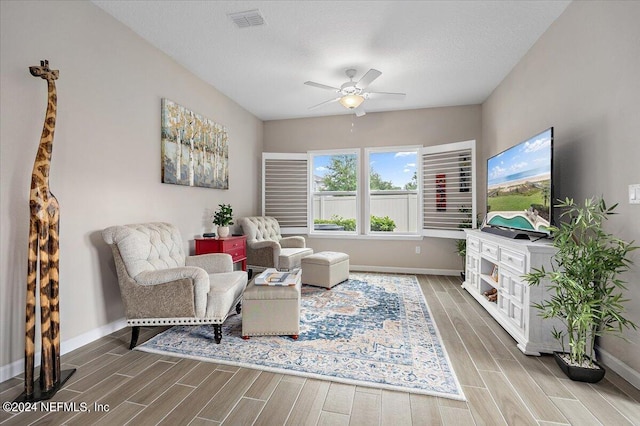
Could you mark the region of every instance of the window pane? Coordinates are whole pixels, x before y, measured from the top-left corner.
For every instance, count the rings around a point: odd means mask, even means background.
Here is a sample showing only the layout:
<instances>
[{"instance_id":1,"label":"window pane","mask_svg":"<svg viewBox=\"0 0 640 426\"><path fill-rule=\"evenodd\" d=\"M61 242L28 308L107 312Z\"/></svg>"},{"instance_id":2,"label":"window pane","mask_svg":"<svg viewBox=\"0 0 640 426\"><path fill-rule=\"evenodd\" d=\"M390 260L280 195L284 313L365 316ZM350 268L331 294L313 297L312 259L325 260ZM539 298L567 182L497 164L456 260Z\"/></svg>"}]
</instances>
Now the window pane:
<instances>
[{"instance_id":1,"label":"window pane","mask_svg":"<svg viewBox=\"0 0 640 426\"><path fill-rule=\"evenodd\" d=\"M313 209L314 231L329 231L356 232L357 204L357 156L354 152L344 154L332 154L314 155L312 164L313 170Z\"/></svg>"},{"instance_id":2,"label":"window pane","mask_svg":"<svg viewBox=\"0 0 640 426\"><path fill-rule=\"evenodd\" d=\"M369 153L369 184L370 196L369 200L370 222L370 232L414 233L418 232L418 214L417 171L416 167L417 159L417 151L382 151Z\"/></svg>"}]
</instances>

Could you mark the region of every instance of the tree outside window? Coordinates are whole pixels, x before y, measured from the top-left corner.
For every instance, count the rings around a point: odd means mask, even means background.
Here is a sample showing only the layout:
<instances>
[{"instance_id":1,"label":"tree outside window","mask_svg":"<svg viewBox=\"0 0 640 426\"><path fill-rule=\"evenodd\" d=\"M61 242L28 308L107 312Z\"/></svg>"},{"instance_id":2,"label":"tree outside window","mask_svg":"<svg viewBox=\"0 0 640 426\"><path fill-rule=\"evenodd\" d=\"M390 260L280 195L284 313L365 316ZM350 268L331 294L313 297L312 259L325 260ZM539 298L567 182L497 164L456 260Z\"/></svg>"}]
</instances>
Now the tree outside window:
<instances>
[{"instance_id":1,"label":"tree outside window","mask_svg":"<svg viewBox=\"0 0 640 426\"><path fill-rule=\"evenodd\" d=\"M312 155L313 180L314 190L312 203L314 232L337 231L355 233L357 228L358 198L357 194L358 182L358 154L351 152L346 153L324 154L316 154Z\"/></svg>"}]
</instances>

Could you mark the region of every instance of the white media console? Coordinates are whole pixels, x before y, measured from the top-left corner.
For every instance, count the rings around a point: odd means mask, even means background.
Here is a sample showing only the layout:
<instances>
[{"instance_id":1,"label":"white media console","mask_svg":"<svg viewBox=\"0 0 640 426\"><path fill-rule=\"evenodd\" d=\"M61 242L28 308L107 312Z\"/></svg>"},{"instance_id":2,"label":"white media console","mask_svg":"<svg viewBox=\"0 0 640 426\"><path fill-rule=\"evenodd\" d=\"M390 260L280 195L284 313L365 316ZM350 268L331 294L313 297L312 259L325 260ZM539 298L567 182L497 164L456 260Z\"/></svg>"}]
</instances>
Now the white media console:
<instances>
[{"instance_id":1,"label":"white media console","mask_svg":"<svg viewBox=\"0 0 640 426\"><path fill-rule=\"evenodd\" d=\"M528 240L512 239L475 230L466 230L466 266L464 287L517 342L517 347L526 355L538 355L562 350L561 345L553 338L552 331L554 326L560 330L562 323L556 320L544 319L538 315L540 311L530 304L542 301L548 291L546 287L549 283L544 281L540 286L529 286L521 276L543 265L548 271L551 266L551 258L556 250L549 241L532 242ZM497 298L492 302L484 293L497 289Z\"/></svg>"}]
</instances>

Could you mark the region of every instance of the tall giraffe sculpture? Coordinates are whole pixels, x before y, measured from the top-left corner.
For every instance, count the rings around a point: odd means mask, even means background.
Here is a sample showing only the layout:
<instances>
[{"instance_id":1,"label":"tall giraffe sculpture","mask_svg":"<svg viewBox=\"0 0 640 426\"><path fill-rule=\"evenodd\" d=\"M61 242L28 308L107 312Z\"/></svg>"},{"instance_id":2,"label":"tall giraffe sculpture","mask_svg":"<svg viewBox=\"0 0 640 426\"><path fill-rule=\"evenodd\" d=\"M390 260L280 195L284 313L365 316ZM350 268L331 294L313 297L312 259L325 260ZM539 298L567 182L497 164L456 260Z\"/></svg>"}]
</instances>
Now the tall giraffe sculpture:
<instances>
[{"instance_id":1,"label":"tall giraffe sculpture","mask_svg":"<svg viewBox=\"0 0 640 426\"><path fill-rule=\"evenodd\" d=\"M42 133L33 167L30 192L30 217L28 251L28 264L26 312L25 365L25 391L22 397L26 400L39 400L51 398L75 370L60 371L59 278L59 205L57 200L49 190L49 174L57 110L57 98L55 82L59 75L59 70L50 70L48 60L40 61L40 66L29 66L31 75L45 79L48 87L48 103ZM39 263L39 284L41 323L41 363L39 383L34 383L35 333L36 323L36 288L38 281L38 261Z\"/></svg>"}]
</instances>

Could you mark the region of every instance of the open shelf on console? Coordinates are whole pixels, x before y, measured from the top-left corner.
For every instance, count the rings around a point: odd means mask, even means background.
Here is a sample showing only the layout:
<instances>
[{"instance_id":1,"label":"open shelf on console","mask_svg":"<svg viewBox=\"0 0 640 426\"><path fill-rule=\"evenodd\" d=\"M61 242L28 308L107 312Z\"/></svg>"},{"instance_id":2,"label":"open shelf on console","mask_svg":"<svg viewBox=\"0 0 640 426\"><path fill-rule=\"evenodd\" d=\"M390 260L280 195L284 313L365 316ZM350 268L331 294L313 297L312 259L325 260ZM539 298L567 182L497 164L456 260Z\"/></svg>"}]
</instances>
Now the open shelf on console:
<instances>
[{"instance_id":1,"label":"open shelf on console","mask_svg":"<svg viewBox=\"0 0 640 426\"><path fill-rule=\"evenodd\" d=\"M497 262L493 262L492 260L482 257L480 263L480 272L479 276L480 278L479 289L481 294L484 295L487 300L493 303L497 303L497 299L489 299L485 294L485 293L495 289L495 290L499 290L498 275L498 269Z\"/></svg>"}]
</instances>

